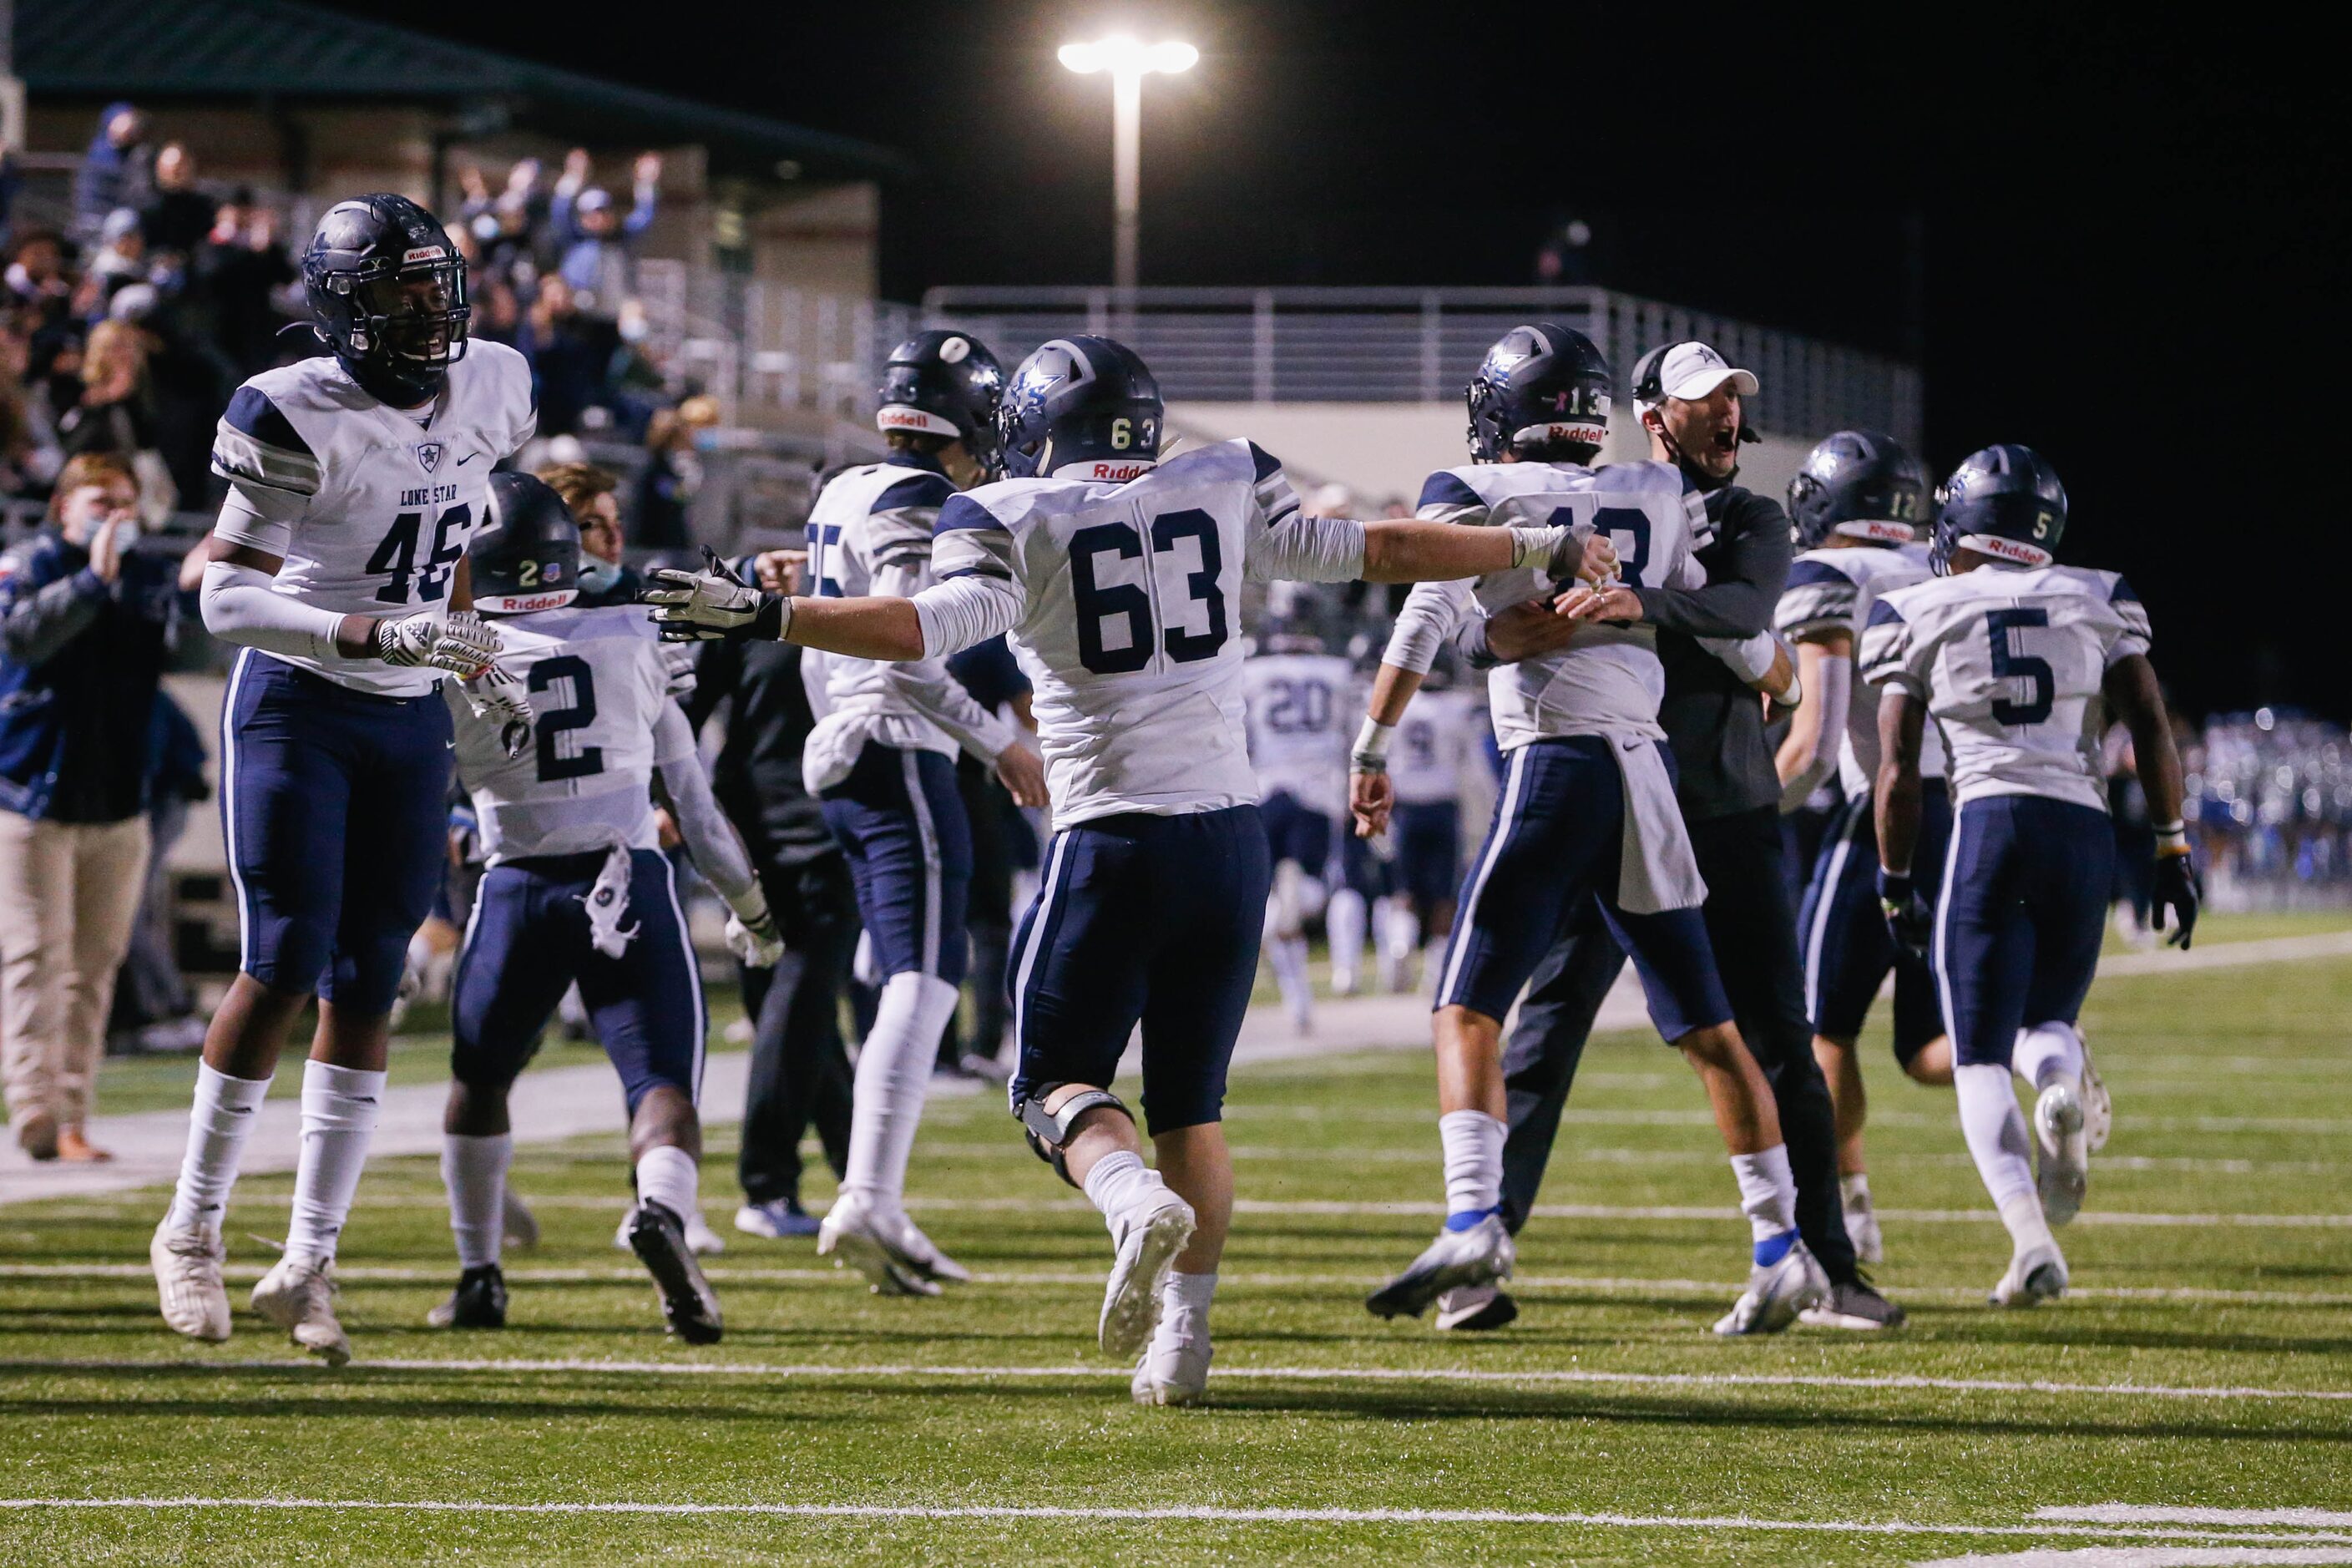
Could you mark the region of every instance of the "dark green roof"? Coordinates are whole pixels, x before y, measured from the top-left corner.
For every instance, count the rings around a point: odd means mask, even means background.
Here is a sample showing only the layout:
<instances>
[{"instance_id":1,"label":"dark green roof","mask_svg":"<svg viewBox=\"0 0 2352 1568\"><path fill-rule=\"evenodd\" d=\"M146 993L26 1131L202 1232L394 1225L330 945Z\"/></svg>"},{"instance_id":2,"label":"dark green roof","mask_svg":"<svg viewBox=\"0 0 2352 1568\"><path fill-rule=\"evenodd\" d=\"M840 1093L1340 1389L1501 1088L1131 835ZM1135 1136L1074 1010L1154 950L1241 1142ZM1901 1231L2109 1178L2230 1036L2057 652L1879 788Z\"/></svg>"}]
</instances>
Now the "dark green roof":
<instances>
[{"instance_id":1,"label":"dark green roof","mask_svg":"<svg viewBox=\"0 0 2352 1568\"><path fill-rule=\"evenodd\" d=\"M583 139L690 142L706 144L720 164L799 162L811 175L873 178L904 175L909 168L900 154L871 143L549 67L377 22L268 0L17 0L15 21L16 69L32 96L54 98L214 100L265 96L294 100L353 99L501 108L516 124Z\"/></svg>"}]
</instances>

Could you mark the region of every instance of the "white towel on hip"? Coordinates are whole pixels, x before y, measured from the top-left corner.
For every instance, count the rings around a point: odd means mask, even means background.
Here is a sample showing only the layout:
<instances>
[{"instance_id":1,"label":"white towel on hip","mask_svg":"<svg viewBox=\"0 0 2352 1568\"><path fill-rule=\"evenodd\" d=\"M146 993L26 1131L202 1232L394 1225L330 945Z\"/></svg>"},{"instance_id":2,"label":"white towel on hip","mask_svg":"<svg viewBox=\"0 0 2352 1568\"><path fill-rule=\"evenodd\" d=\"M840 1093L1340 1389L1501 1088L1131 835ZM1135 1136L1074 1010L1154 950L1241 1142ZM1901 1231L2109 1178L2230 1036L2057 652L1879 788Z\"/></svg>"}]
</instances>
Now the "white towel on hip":
<instances>
[{"instance_id":1,"label":"white towel on hip","mask_svg":"<svg viewBox=\"0 0 2352 1568\"><path fill-rule=\"evenodd\" d=\"M1700 906L1707 891L1696 866L1661 742L1639 735L1612 736L1612 749L1621 770L1624 799L1618 906L1629 913L1644 914Z\"/></svg>"}]
</instances>

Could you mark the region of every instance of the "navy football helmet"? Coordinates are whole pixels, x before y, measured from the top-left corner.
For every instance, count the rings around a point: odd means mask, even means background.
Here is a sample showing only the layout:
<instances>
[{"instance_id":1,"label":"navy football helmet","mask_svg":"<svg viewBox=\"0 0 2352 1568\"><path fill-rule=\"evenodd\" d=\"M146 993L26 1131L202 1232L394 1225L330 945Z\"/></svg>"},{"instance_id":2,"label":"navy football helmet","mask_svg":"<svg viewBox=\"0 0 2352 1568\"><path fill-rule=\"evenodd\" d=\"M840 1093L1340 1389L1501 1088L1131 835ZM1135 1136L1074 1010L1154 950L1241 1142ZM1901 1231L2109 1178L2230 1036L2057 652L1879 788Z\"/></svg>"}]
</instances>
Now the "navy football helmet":
<instances>
[{"instance_id":1,"label":"navy football helmet","mask_svg":"<svg viewBox=\"0 0 2352 1568\"><path fill-rule=\"evenodd\" d=\"M1901 443L1880 432L1854 429L1838 431L1816 445L1788 489L1788 507L1800 549L1813 549L1832 534L1882 543L1898 544L1921 539L1929 526L1928 483L1923 466Z\"/></svg>"},{"instance_id":2,"label":"navy football helmet","mask_svg":"<svg viewBox=\"0 0 2352 1568\"><path fill-rule=\"evenodd\" d=\"M358 383L375 397L398 406L415 406L440 395L449 365L464 355L470 313L466 263L437 218L406 196L379 193L336 204L323 216L301 258L301 274L314 318L313 330Z\"/></svg>"},{"instance_id":3,"label":"navy football helmet","mask_svg":"<svg viewBox=\"0 0 2352 1568\"><path fill-rule=\"evenodd\" d=\"M499 471L489 476L486 514L467 550L476 609L485 614L502 615L556 608L572 603L579 589L581 545L578 525L557 492L539 479L521 472Z\"/></svg>"},{"instance_id":4,"label":"navy football helmet","mask_svg":"<svg viewBox=\"0 0 2352 1568\"><path fill-rule=\"evenodd\" d=\"M1612 374L1604 356L1586 335L1554 322L1539 322L1512 328L1489 351L1465 390L1470 450L1477 462L1496 462L1514 445L1556 441L1598 450L1606 438L1612 399Z\"/></svg>"},{"instance_id":5,"label":"navy football helmet","mask_svg":"<svg viewBox=\"0 0 2352 1568\"><path fill-rule=\"evenodd\" d=\"M975 336L957 331L930 330L922 332L894 348L887 359L879 391L876 426L884 432L908 431L961 439L983 469L992 478L999 468L996 420L1005 380L999 362Z\"/></svg>"},{"instance_id":6,"label":"navy football helmet","mask_svg":"<svg viewBox=\"0 0 2352 1568\"><path fill-rule=\"evenodd\" d=\"M1077 334L1048 341L1021 363L1013 374L998 410L1002 470L1010 478L1046 477L1076 462L1097 463L1097 478L1134 478L1121 465L1147 465L1157 460L1165 414L1153 374L1133 351L1105 335Z\"/></svg>"},{"instance_id":7,"label":"navy football helmet","mask_svg":"<svg viewBox=\"0 0 2352 1568\"><path fill-rule=\"evenodd\" d=\"M2068 499L2053 468L2037 453L2024 445L2004 443L1987 447L1966 458L1937 490L1931 561L1937 574L1948 574L1953 552L1965 548L2005 563L2031 568L2050 565L2066 524Z\"/></svg>"}]
</instances>

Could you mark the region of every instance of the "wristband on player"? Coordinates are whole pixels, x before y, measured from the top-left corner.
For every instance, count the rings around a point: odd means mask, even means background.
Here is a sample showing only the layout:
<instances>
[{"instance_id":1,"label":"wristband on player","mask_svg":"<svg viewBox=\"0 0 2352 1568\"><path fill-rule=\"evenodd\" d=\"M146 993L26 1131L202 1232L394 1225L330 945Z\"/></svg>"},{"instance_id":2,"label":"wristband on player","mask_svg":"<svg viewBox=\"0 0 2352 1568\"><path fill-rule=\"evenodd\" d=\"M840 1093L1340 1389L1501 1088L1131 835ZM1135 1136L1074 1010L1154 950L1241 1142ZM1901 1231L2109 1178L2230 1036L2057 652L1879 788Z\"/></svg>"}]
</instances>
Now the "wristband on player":
<instances>
[{"instance_id":1,"label":"wristband on player","mask_svg":"<svg viewBox=\"0 0 2352 1568\"><path fill-rule=\"evenodd\" d=\"M1351 764L1354 771L1364 773L1384 773L1387 767L1386 755L1395 732L1395 726L1382 724L1368 716L1360 731L1351 753Z\"/></svg>"},{"instance_id":2,"label":"wristband on player","mask_svg":"<svg viewBox=\"0 0 2352 1568\"><path fill-rule=\"evenodd\" d=\"M1910 871L1894 871L1882 866L1877 872L1876 886L1882 905L1891 910L1906 905L1914 892L1914 879Z\"/></svg>"},{"instance_id":3,"label":"wristband on player","mask_svg":"<svg viewBox=\"0 0 2352 1568\"><path fill-rule=\"evenodd\" d=\"M795 600L788 595L763 595L763 602L754 618L754 635L780 641L786 640L793 617ZM772 612L773 623L771 627L771 605L775 606Z\"/></svg>"},{"instance_id":4,"label":"wristband on player","mask_svg":"<svg viewBox=\"0 0 2352 1568\"><path fill-rule=\"evenodd\" d=\"M2191 853L2183 821L2176 820L2168 824L2155 825L2153 829L2157 839L2157 852L2160 855L2183 856Z\"/></svg>"}]
</instances>

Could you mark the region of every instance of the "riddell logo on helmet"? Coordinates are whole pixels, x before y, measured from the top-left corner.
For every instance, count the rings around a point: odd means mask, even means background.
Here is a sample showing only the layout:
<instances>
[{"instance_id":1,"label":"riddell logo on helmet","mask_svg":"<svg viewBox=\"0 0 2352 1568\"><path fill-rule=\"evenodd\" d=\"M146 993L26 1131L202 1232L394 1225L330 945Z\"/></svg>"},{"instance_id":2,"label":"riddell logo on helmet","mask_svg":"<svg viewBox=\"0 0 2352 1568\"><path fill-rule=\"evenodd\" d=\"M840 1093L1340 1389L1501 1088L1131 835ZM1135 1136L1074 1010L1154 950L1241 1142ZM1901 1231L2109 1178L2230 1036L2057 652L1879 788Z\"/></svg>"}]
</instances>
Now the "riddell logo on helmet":
<instances>
[{"instance_id":1,"label":"riddell logo on helmet","mask_svg":"<svg viewBox=\"0 0 2352 1568\"><path fill-rule=\"evenodd\" d=\"M570 604L574 595L568 591L534 595L503 595L488 606L503 613L526 613L531 611L562 607Z\"/></svg>"},{"instance_id":2,"label":"riddell logo on helmet","mask_svg":"<svg viewBox=\"0 0 2352 1568\"><path fill-rule=\"evenodd\" d=\"M2031 566L2047 565L2053 559L2049 552L2037 546L1995 535L1970 535L1958 541L1962 547L1996 558Z\"/></svg>"},{"instance_id":3,"label":"riddell logo on helmet","mask_svg":"<svg viewBox=\"0 0 2352 1568\"><path fill-rule=\"evenodd\" d=\"M445 248L437 246L426 246L411 248L404 252L402 260L403 266L421 261L444 259L446 255Z\"/></svg>"},{"instance_id":4,"label":"riddell logo on helmet","mask_svg":"<svg viewBox=\"0 0 2352 1568\"><path fill-rule=\"evenodd\" d=\"M1150 470L1156 465L1148 461L1124 460L1097 460L1085 466L1084 471L1076 476L1084 480L1122 482L1135 479Z\"/></svg>"}]
</instances>

